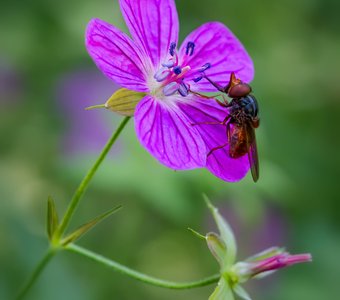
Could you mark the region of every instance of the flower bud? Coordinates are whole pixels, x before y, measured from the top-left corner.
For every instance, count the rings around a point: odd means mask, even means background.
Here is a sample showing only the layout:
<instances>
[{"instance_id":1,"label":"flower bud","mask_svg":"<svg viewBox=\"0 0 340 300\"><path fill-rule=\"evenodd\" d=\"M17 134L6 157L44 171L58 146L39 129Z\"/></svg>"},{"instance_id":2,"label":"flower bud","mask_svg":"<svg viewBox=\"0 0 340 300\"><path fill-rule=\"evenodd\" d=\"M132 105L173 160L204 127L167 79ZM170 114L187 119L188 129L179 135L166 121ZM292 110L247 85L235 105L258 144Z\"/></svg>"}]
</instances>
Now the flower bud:
<instances>
[{"instance_id":1,"label":"flower bud","mask_svg":"<svg viewBox=\"0 0 340 300\"><path fill-rule=\"evenodd\" d=\"M233 271L239 278L240 282L243 282L249 279L261 274L263 275L269 272L275 271L284 267L299 263L309 262L313 259L310 254L305 254L291 255L287 252L284 252L277 254L270 257L255 261L240 262L236 263L233 267Z\"/></svg>"}]
</instances>

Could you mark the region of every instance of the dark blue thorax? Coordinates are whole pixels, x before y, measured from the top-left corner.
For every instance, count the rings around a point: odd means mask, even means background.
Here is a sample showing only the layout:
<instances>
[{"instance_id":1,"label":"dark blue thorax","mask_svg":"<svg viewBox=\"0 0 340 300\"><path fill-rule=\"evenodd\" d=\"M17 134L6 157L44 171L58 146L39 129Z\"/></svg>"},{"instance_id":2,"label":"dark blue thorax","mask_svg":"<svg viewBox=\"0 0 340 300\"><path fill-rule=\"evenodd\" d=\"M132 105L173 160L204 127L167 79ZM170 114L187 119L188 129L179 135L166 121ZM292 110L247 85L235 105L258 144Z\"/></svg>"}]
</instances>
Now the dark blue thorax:
<instances>
[{"instance_id":1,"label":"dark blue thorax","mask_svg":"<svg viewBox=\"0 0 340 300\"><path fill-rule=\"evenodd\" d=\"M246 96L241 98L237 100L237 102L239 106L239 108L243 110L244 114L248 117L252 118L256 118L258 115L258 104L256 98L252 95L248 95Z\"/></svg>"}]
</instances>

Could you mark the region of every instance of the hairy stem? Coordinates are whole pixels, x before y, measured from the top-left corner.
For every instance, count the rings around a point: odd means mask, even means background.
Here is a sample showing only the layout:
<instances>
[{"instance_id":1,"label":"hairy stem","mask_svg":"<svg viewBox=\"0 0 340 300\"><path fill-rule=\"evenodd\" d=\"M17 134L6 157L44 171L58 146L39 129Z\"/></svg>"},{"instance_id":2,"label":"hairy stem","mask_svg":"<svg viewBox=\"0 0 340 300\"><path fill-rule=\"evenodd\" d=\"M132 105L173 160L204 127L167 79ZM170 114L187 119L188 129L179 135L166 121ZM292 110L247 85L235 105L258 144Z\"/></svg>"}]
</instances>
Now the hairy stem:
<instances>
[{"instance_id":1,"label":"hairy stem","mask_svg":"<svg viewBox=\"0 0 340 300\"><path fill-rule=\"evenodd\" d=\"M127 123L131 117L125 117L119 126L105 146L97 160L90 170L88 172L81 182L72 198L70 203L57 231L55 236L58 240L63 234L67 228L74 213L85 191L98 168L115 142Z\"/></svg>"},{"instance_id":2,"label":"hairy stem","mask_svg":"<svg viewBox=\"0 0 340 300\"><path fill-rule=\"evenodd\" d=\"M50 248L46 253L42 259L40 261L31 275L27 281L19 292L16 298L16 300L18 300L23 299L43 270L51 259L56 253L56 249Z\"/></svg>"},{"instance_id":3,"label":"hairy stem","mask_svg":"<svg viewBox=\"0 0 340 300\"><path fill-rule=\"evenodd\" d=\"M69 244L65 249L78 254L79 254L88 258L98 263L135 279L151 285L171 289L187 289L205 286L210 284L215 283L219 280L221 274L218 274L195 281L187 282L176 282L159 279L142 273L135 270L129 268L119 263L109 259L91 251L81 247L74 244Z\"/></svg>"}]
</instances>

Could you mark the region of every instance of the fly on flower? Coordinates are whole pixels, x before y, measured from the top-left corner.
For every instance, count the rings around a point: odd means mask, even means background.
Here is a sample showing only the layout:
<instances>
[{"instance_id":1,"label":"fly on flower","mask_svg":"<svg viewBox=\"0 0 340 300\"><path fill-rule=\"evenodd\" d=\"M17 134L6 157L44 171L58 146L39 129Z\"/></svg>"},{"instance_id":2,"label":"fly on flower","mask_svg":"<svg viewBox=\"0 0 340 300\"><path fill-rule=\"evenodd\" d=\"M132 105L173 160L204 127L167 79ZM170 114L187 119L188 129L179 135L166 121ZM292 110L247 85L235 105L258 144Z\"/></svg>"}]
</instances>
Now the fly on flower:
<instances>
[{"instance_id":1,"label":"fly on flower","mask_svg":"<svg viewBox=\"0 0 340 300\"><path fill-rule=\"evenodd\" d=\"M174 0L119 0L122 13L131 34L131 38L117 28L99 19L94 19L89 23L86 34L86 48L100 70L108 77L126 89L145 94L134 102L133 113L137 137L143 146L163 165L176 170L185 170L205 167L216 176L224 180L233 182L241 180L249 170L249 161L243 157L234 159L223 153L224 149L207 156L209 150L222 144L225 138L225 126L215 126L209 130L204 126L191 126L192 123L206 122L223 119L225 108L212 101L206 101L190 91L211 92L216 89L206 80L195 82L195 78L204 72L215 82L221 85L228 84L229 75L233 72L246 83L253 79L254 70L252 60L241 43L225 25L217 22L210 22L202 25L189 34L182 44L178 45L179 22ZM111 100L109 104L110 108L115 107Z\"/></svg>"},{"instance_id":2,"label":"fly on flower","mask_svg":"<svg viewBox=\"0 0 340 300\"><path fill-rule=\"evenodd\" d=\"M220 122L213 122L207 124L219 124L226 125L227 142L213 148L209 151L208 156L212 154L212 153L229 145L229 154L231 158L237 159L247 154L249 159L252 177L255 183L259 177L259 165L257 147L256 143L255 130L259 125L259 110L257 100L251 93L252 90L249 84L243 82L239 79L237 79L234 72L231 73L229 83L224 87L213 81L202 72L202 75L195 80L198 81L204 77L217 89L221 92L226 94L233 99L229 102L223 97L224 101L222 102L217 101L221 106L227 108L228 112L227 116Z\"/></svg>"}]
</instances>

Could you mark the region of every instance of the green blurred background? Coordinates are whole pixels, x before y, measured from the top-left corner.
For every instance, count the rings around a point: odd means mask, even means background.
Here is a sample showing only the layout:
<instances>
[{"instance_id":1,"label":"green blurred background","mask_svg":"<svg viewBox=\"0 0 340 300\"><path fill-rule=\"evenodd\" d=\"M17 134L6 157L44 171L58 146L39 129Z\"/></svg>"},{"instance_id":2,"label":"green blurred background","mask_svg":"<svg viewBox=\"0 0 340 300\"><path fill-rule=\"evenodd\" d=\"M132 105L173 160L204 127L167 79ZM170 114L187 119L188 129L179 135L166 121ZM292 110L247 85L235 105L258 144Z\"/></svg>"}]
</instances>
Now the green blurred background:
<instances>
[{"instance_id":1,"label":"green blurred background","mask_svg":"<svg viewBox=\"0 0 340 300\"><path fill-rule=\"evenodd\" d=\"M202 23L213 20L224 22L241 40L254 60L256 75L252 85L260 104L262 124L257 133L261 164L261 178L255 185L249 175L242 182L231 184L220 181L204 169L185 172L174 172L157 163L138 143L131 122L95 177L73 221L73 227L118 204L124 204L124 209L92 230L79 244L141 271L170 280L193 280L218 272L218 267L204 243L193 236L185 229L189 226L204 233L215 228L200 194L206 193L228 219L236 232L242 258L273 245L286 246L292 253L311 252L315 262L286 269L265 280L253 282L245 286L254 299L303 300L337 299L340 291L339 283L340 267L339 169L340 63L340 2L335 0L237 1L212 1L176 0L181 26L181 39ZM95 16L126 30L116 0L2 1L0 13L0 291L0 299L10 299L31 271L46 249L45 220L47 195L53 195L61 215L74 190L104 144L122 118L107 111L84 111L85 106L104 102L117 87L97 70L84 48L84 32L87 22ZM124 299L207 299L214 286L185 291L173 291L145 285L70 253L61 253L48 266L26 299Z\"/></svg>"}]
</instances>

